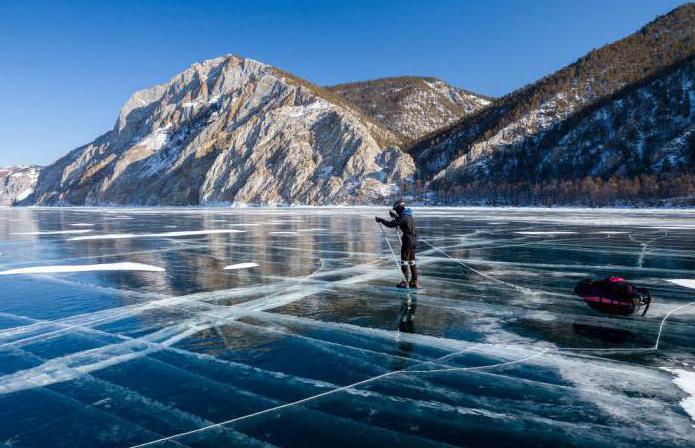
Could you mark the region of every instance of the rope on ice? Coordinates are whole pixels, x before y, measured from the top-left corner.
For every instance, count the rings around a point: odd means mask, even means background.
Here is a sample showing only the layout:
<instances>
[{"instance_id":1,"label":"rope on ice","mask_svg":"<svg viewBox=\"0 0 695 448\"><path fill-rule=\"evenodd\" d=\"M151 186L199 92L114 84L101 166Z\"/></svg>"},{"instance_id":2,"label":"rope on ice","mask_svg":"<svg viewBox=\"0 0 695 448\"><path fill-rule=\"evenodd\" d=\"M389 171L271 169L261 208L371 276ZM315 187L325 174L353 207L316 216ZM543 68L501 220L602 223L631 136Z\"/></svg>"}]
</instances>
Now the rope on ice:
<instances>
[{"instance_id":1,"label":"rope on ice","mask_svg":"<svg viewBox=\"0 0 695 448\"><path fill-rule=\"evenodd\" d=\"M377 223L379 226L381 230L383 236L388 246L393 258L396 265L398 271L401 275L406 283L407 285L408 280L403 272L402 272L398 257L396 255L385 232L381 223Z\"/></svg>"},{"instance_id":2,"label":"rope on ice","mask_svg":"<svg viewBox=\"0 0 695 448\"><path fill-rule=\"evenodd\" d=\"M476 269L457 258L453 257L444 251L432 244L428 241L424 239L420 238L420 242L421 241L429 246L436 251L479 275L491 280L525 293L534 292L539 292L541 291L536 291L529 288L513 284L497 278Z\"/></svg>"}]
</instances>

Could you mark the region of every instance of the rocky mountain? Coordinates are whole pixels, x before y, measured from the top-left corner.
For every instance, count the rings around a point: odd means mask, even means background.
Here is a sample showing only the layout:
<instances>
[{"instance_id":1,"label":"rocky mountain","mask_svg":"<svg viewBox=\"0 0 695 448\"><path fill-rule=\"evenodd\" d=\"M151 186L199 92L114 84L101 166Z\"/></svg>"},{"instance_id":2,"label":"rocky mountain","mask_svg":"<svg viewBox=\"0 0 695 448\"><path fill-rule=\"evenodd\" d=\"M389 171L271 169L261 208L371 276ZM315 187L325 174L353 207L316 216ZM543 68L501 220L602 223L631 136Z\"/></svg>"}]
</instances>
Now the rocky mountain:
<instances>
[{"instance_id":1,"label":"rocky mountain","mask_svg":"<svg viewBox=\"0 0 695 448\"><path fill-rule=\"evenodd\" d=\"M494 105L424 138L409 149L416 161L420 181L429 181L430 188L442 195L468 191L482 184L496 182L507 185L522 178L530 183L551 178L563 179L593 176L636 176L676 169L693 170L683 146L690 129L690 114L684 115L690 100L692 64L682 62L695 54L695 5L687 4L657 19L626 38L591 52L574 63L536 82L498 100Z\"/></svg>"},{"instance_id":2,"label":"rocky mountain","mask_svg":"<svg viewBox=\"0 0 695 448\"><path fill-rule=\"evenodd\" d=\"M689 3L653 21L634 34L592 52L547 77L494 101L456 88L434 78L401 77L347 84L323 88L266 64L230 55L196 64L163 84L135 93L122 108L114 129L72 152L24 181L10 173L0 177L5 186L0 198L5 203L62 205L67 204L197 205L214 204L382 204L396 196L409 195L431 203L554 204L609 205L619 203L661 204L664 199L695 198L695 5Z\"/></svg>"},{"instance_id":3,"label":"rocky mountain","mask_svg":"<svg viewBox=\"0 0 695 448\"><path fill-rule=\"evenodd\" d=\"M266 64L234 56L227 56L195 64L166 83L135 93L122 108L114 128L92 142L76 149L42 171L34 191L22 204L89 204L182 205L223 203L238 204L361 204L379 202L399 193L399 186L413 176L413 159L394 145L399 138L330 92Z\"/></svg>"},{"instance_id":4,"label":"rocky mountain","mask_svg":"<svg viewBox=\"0 0 695 448\"><path fill-rule=\"evenodd\" d=\"M35 187L39 175L40 167L36 166L19 166L4 168L0 166L0 205L12 205L25 199L31 195Z\"/></svg>"},{"instance_id":5,"label":"rocky mountain","mask_svg":"<svg viewBox=\"0 0 695 448\"><path fill-rule=\"evenodd\" d=\"M405 142L412 141L463 118L486 107L492 103L492 99L450 85L436 78L422 77L394 77L330 86L328 89L362 110L385 128L396 134Z\"/></svg>"}]
</instances>

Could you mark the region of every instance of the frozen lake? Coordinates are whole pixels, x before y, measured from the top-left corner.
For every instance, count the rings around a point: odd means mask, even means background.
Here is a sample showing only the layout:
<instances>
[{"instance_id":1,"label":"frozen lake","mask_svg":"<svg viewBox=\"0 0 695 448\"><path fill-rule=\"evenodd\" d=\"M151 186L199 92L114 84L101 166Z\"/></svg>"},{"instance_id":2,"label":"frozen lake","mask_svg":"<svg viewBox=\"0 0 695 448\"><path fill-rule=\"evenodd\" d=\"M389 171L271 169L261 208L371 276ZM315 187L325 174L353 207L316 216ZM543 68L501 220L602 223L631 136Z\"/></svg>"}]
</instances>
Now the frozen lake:
<instances>
[{"instance_id":1,"label":"frozen lake","mask_svg":"<svg viewBox=\"0 0 695 448\"><path fill-rule=\"evenodd\" d=\"M386 209L0 209L0 447L118 447L145 446L422 447L440 446L551 447L694 446L695 438L695 307L682 307L695 301L695 211L476 209L416 209L422 290L415 293L397 291L399 272L373 215L386 216ZM579 279L618 274L651 289L654 301L646 316L619 317L596 313L571 292ZM388 228L392 246L398 250L398 236Z\"/></svg>"}]
</instances>

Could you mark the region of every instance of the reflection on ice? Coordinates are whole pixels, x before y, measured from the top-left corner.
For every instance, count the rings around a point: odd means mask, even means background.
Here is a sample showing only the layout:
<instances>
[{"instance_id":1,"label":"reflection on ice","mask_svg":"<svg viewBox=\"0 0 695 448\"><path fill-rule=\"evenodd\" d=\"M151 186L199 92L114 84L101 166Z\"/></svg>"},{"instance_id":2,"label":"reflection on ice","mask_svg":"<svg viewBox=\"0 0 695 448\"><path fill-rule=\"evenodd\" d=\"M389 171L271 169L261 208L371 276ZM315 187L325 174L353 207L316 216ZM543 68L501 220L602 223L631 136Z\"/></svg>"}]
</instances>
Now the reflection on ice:
<instances>
[{"instance_id":1,"label":"reflection on ice","mask_svg":"<svg viewBox=\"0 0 695 448\"><path fill-rule=\"evenodd\" d=\"M11 234L15 235L49 235L72 234L79 234L92 232L92 229L86 229L82 230L67 230L53 231L31 232L15 232Z\"/></svg>"},{"instance_id":2,"label":"reflection on ice","mask_svg":"<svg viewBox=\"0 0 695 448\"><path fill-rule=\"evenodd\" d=\"M234 229L215 229L211 230L189 231L177 231L158 233L152 233L134 234L130 233L118 234L93 235L78 237L69 238L70 241L91 240L127 239L142 238L168 237L191 236L219 234L244 233L243 231Z\"/></svg>"}]
</instances>

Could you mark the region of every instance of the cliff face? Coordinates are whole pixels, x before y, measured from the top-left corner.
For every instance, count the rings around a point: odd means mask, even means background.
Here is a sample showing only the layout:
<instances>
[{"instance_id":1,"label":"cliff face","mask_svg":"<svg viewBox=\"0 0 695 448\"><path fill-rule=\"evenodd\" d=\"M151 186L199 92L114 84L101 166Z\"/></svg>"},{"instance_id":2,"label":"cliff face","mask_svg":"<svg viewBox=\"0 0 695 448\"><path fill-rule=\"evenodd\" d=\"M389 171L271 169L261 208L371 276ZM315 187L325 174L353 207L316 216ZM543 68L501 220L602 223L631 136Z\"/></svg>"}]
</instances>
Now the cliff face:
<instances>
[{"instance_id":1,"label":"cliff face","mask_svg":"<svg viewBox=\"0 0 695 448\"><path fill-rule=\"evenodd\" d=\"M30 196L34 189L39 175L40 167L36 166L19 166L15 167L0 168L0 205L12 205L25 199Z\"/></svg>"},{"instance_id":2,"label":"cliff face","mask_svg":"<svg viewBox=\"0 0 695 448\"><path fill-rule=\"evenodd\" d=\"M82 204L187 205L216 203L285 204L360 204L378 202L398 193L399 186L410 179L414 170L412 158L391 144L397 142L393 134L322 89L268 65L233 55L196 64L164 84L135 93L122 108L114 129L86 145L76 149L42 171L35 190L23 203L46 204Z\"/></svg>"}]
</instances>

